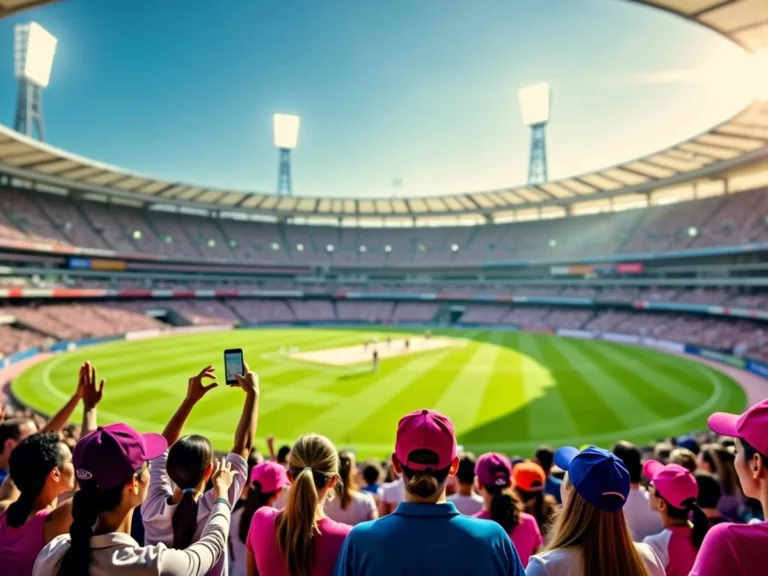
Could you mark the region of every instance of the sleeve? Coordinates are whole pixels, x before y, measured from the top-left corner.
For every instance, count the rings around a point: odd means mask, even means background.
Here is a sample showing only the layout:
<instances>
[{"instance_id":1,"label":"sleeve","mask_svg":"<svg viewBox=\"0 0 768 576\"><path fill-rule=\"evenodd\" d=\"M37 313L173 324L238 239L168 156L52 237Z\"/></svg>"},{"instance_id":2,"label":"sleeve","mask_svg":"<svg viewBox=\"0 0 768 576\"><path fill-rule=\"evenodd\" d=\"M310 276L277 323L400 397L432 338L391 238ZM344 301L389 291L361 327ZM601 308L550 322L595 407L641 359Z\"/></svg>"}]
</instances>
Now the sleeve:
<instances>
[{"instance_id":1,"label":"sleeve","mask_svg":"<svg viewBox=\"0 0 768 576\"><path fill-rule=\"evenodd\" d=\"M650 547L650 548L655 555L661 562L662 566L666 569L669 564L669 543L672 533L668 530L663 530L661 533L645 537L642 543Z\"/></svg>"},{"instance_id":2,"label":"sleeve","mask_svg":"<svg viewBox=\"0 0 768 576\"><path fill-rule=\"evenodd\" d=\"M173 492L173 487L166 470L166 466L168 454L168 449L162 455L150 461L150 481L146 498L141 507L141 511L142 519L150 519L160 514L168 498L172 496Z\"/></svg>"},{"instance_id":3,"label":"sleeve","mask_svg":"<svg viewBox=\"0 0 768 576\"><path fill-rule=\"evenodd\" d=\"M532 556L529 561L528 565L524 572L525 576L548 576L547 570L543 564L539 560L536 556Z\"/></svg>"},{"instance_id":4,"label":"sleeve","mask_svg":"<svg viewBox=\"0 0 768 576\"><path fill-rule=\"evenodd\" d=\"M242 458L239 454L229 453L225 459L231 466L232 470L239 472L235 475L229 490L227 499L232 510L241 496L243 488L247 480L248 472L248 466L246 460ZM204 503L206 507L210 509L213 505L215 498L213 489L211 487L204 495Z\"/></svg>"},{"instance_id":5,"label":"sleeve","mask_svg":"<svg viewBox=\"0 0 768 576\"><path fill-rule=\"evenodd\" d=\"M184 550L169 549L162 545L158 545L157 564L157 575L162 576L201 576L208 573L224 554L230 522L230 509L228 505L220 501L215 503L199 540Z\"/></svg>"},{"instance_id":6,"label":"sleeve","mask_svg":"<svg viewBox=\"0 0 768 576\"><path fill-rule=\"evenodd\" d=\"M353 548L352 537L354 530L349 533L343 544L335 565L333 576L353 576L357 573L353 561Z\"/></svg>"},{"instance_id":7,"label":"sleeve","mask_svg":"<svg viewBox=\"0 0 768 576\"><path fill-rule=\"evenodd\" d=\"M729 524L724 523L711 528L705 537L701 546L694 565L689 576L721 576L725 574L734 573L734 568L739 566L740 562L733 545Z\"/></svg>"}]
</instances>

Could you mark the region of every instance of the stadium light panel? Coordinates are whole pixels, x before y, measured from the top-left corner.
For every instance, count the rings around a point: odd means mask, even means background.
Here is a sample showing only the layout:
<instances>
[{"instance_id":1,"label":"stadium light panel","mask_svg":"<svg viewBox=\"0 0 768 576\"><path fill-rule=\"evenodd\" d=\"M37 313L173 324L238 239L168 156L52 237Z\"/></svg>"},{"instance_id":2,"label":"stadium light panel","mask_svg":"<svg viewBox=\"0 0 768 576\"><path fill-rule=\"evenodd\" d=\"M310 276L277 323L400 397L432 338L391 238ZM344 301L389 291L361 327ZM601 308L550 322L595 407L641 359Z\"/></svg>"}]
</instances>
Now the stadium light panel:
<instances>
[{"instance_id":1,"label":"stadium light panel","mask_svg":"<svg viewBox=\"0 0 768 576\"><path fill-rule=\"evenodd\" d=\"M133 238L136 240L140 240L142 237L142 232L139 230L135 230L133 233Z\"/></svg>"},{"instance_id":2,"label":"stadium light panel","mask_svg":"<svg viewBox=\"0 0 768 576\"><path fill-rule=\"evenodd\" d=\"M558 242L554 239L550 239L549 242L549 246L552 247L556 247L557 243Z\"/></svg>"},{"instance_id":3,"label":"stadium light panel","mask_svg":"<svg viewBox=\"0 0 768 576\"><path fill-rule=\"evenodd\" d=\"M57 44L57 39L40 25L34 22L27 24L20 24L15 27L15 73L17 78L23 78L43 88L47 87L49 83L51 70Z\"/></svg>"},{"instance_id":4,"label":"stadium light panel","mask_svg":"<svg viewBox=\"0 0 768 576\"><path fill-rule=\"evenodd\" d=\"M216 243L215 240L211 239L209 239L207 245L211 248L215 247Z\"/></svg>"},{"instance_id":5,"label":"stadium light panel","mask_svg":"<svg viewBox=\"0 0 768 576\"><path fill-rule=\"evenodd\" d=\"M280 247L279 243L275 242L274 241L271 245L272 250L274 251L278 251L280 248Z\"/></svg>"},{"instance_id":6,"label":"stadium light panel","mask_svg":"<svg viewBox=\"0 0 768 576\"><path fill-rule=\"evenodd\" d=\"M172 244L172 238L170 235L166 235L164 238L165 243L168 244Z\"/></svg>"},{"instance_id":7,"label":"stadium light panel","mask_svg":"<svg viewBox=\"0 0 768 576\"><path fill-rule=\"evenodd\" d=\"M302 252L304 249L304 245L302 243L298 243L296 247L297 251Z\"/></svg>"},{"instance_id":8,"label":"stadium light panel","mask_svg":"<svg viewBox=\"0 0 768 576\"><path fill-rule=\"evenodd\" d=\"M273 118L274 132L274 143L277 148L287 150L294 149L297 145L300 122L299 116L286 114L274 114Z\"/></svg>"},{"instance_id":9,"label":"stadium light panel","mask_svg":"<svg viewBox=\"0 0 768 576\"><path fill-rule=\"evenodd\" d=\"M229 243L230 248L236 248L238 245L236 241L234 240L230 240Z\"/></svg>"},{"instance_id":10,"label":"stadium light panel","mask_svg":"<svg viewBox=\"0 0 768 576\"><path fill-rule=\"evenodd\" d=\"M549 121L550 113L550 87L548 83L544 82L522 88L518 92L518 99L523 121L528 126L532 126L545 123Z\"/></svg>"},{"instance_id":11,"label":"stadium light panel","mask_svg":"<svg viewBox=\"0 0 768 576\"><path fill-rule=\"evenodd\" d=\"M386 244L384 250L385 248L385 252L390 253L392 252L392 246L388 244Z\"/></svg>"},{"instance_id":12,"label":"stadium light panel","mask_svg":"<svg viewBox=\"0 0 768 576\"><path fill-rule=\"evenodd\" d=\"M367 251L367 247L365 245L361 245L359 248L359 250L361 253L365 253Z\"/></svg>"},{"instance_id":13,"label":"stadium light panel","mask_svg":"<svg viewBox=\"0 0 768 576\"><path fill-rule=\"evenodd\" d=\"M326 247L327 252L332 253L334 250L334 245L332 244L328 244Z\"/></svg>"},{"instance_id":14,"label":"stadium light panel","mask_svg":"<svg viewBox=\"0 0 768 576\"><path fill-rule=\"evenodd\" d=\"M458 252L459 250L459 246L455 243L451 245L451 248L452 252Z\"/></svg>"},{"instance_id":15,"label":"stadium light panel","mask_svg":"<svg viewBox=\"0 0 768 576\"><path fill-rule=\"evenodd\" d=\"M698 234L698 229L695 227L689 227L688 230L688 235L691 237L696 237Z\"/></svg>"}]
</instances>

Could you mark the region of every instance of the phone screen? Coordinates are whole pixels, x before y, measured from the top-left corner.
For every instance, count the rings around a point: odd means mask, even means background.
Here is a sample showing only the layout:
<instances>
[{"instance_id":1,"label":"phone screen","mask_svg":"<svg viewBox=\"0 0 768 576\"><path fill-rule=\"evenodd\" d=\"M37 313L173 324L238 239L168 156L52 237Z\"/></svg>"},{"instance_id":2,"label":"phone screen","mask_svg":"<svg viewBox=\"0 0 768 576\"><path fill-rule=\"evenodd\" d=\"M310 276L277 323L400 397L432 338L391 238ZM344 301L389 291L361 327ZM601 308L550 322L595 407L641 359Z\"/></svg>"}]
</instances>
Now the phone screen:
<instances>
[{"instance_id":1,"label":"phone screen","mask_svg":"<svg viewBox=\"0 0 768 576\"><path fill-rule=\"evenodd\" d=\"M237 383L236 374L243 374L244 367L243 364L243 355L242 350L227 350L225 353L225 362L226 384L233 384Z\"/></svg>"}]
</instances>

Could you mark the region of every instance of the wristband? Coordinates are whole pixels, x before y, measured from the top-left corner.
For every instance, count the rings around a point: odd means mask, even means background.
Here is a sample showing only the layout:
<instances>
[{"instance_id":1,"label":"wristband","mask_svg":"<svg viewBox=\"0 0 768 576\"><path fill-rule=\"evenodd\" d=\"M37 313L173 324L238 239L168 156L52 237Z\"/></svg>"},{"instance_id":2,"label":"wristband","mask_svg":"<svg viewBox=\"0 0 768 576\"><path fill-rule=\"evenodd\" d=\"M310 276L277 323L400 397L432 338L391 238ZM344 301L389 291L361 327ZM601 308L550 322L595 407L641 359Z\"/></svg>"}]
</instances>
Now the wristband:
<instances>
[{"instance_id":1,"label":"wristband","mask_svg":"<svg viewBox=\"0 0 768 576\"><path fill-rule=\"evenodd\" d=\"M230 507L229 502L226 498L220 497L214 501L214 505L218 503L222 503L226 505L228 509Z\"/></svg>"}]
</instances>

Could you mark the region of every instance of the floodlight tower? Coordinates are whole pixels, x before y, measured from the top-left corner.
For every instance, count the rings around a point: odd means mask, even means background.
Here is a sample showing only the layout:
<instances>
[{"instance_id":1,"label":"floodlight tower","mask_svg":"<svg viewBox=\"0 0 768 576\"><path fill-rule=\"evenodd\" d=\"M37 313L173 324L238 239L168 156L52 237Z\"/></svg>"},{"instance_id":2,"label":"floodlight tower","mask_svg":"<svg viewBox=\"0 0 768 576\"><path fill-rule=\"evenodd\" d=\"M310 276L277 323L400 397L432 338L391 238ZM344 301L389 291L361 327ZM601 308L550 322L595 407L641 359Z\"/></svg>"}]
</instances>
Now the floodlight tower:
<instances>
[{"instance_id":1,"label":"floodlight tower","mask_svg":"<svg viewBox=\"0 0 768 576\"><path fill-rule=\"evenodd\" d=\"M278 178L277 195L281 196L285 195L290 196L293 194L292 186L290 161L291 151L295 148L297 144L300 121L299 116L286 114L274 114L273 120L274 128L274 142L279 151L279 169Z\"/></svg>"},{"instance_id":2,"label":"floodlight tower","mask_svg":"<svg viewBox=\"0 0 768 576\"><path fill-rule=\"evenodd\" d=\"M522 88L518 92L519 103L524 123L531 128L531 141L528 176L528 184L536 184L546 182L548 177L546 149L546 128L550 115L550 103L551 91L548 83L544 82Z\"/></svg>"},{"instance_id":3,"label":"floodlight tower","mask_svg":"<svg viewBox=\"0 0 768 576\"><path fill-rule=\"evenodd\" d=\"M45 138L42 104L42 91L48 85L57 43L57 39L40 25L34 22L26 24L16 24L15 29L14 45L15 59L15 74L18 81L18 93L14 129L28 136L32 136L33 124L36 129L38 139L44 142Z\"/></svg>"}]
</instances>

